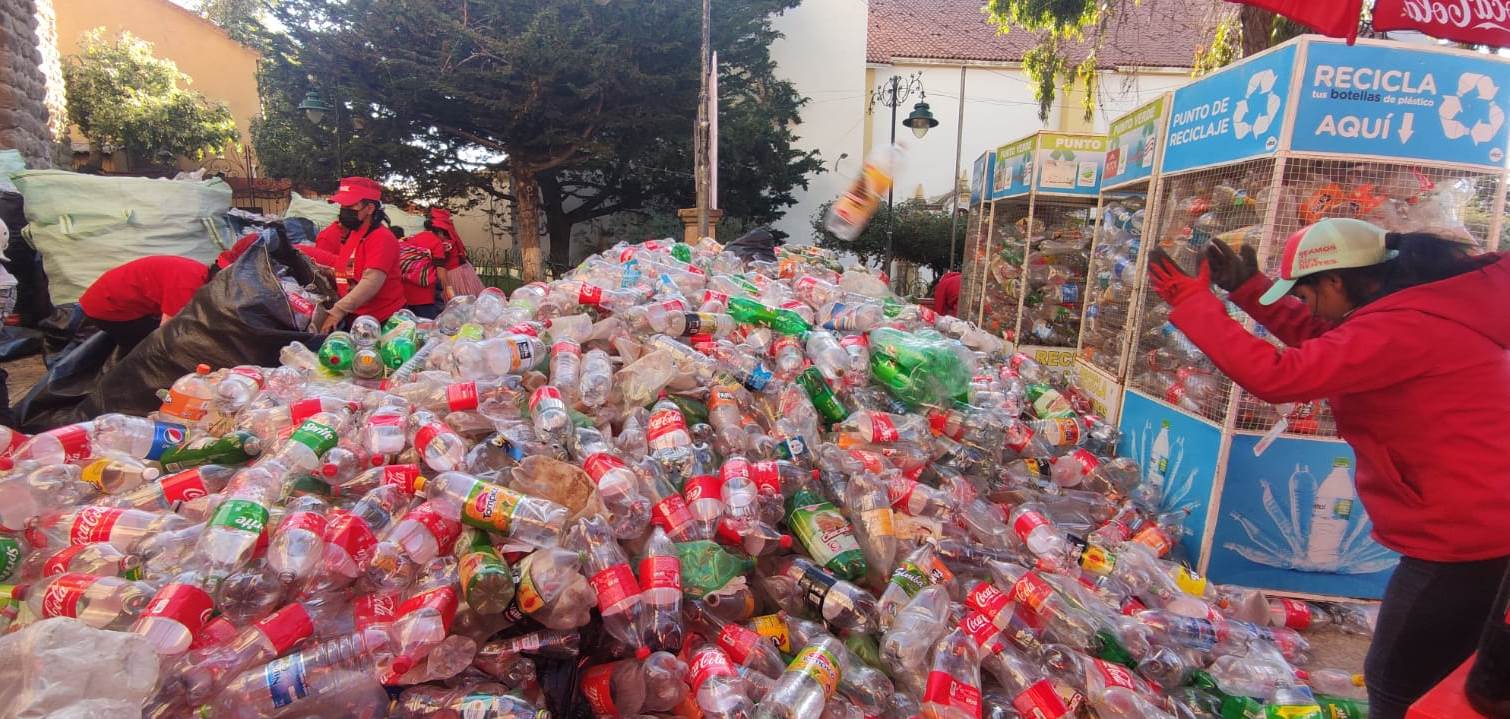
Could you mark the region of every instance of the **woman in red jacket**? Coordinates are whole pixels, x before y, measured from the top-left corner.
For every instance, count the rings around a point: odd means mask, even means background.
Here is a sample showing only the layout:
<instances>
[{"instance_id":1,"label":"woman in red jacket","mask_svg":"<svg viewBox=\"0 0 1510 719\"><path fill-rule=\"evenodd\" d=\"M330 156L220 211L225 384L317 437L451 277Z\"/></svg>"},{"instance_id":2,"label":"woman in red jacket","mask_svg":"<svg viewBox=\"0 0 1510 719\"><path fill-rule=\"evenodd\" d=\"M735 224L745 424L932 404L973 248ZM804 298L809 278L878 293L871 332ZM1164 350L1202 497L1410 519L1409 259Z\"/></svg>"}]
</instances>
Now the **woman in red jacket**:
<instances>
[{"instance_id":1,"label":"woman in red jacket","mask_svg":"<svg viewBox=\"0 0 1510 719\"><path fill-rule=\"evenodd\" d=\"M1510 254L1471 255L1467 246L1424 233L1390 233L1360 220L1327 219L1294 233L1284 244L1277 283L1258 272L1255 251L1244 245L1241 256L1214 240L1196 278L1188 276L1159 249L1150 258L1152 288L1172 306L1169 320L1235 382L1261 400L1273 403L1328 399L1341 437L1356 451L1356 486L1381 544L1404 555L1386 590L1365 668L1371 718L1395 719L1471 654L1510 561L1510 312ZM1287 346L1280 350L1251 334L1230 317L1210 287L1212 280L1230 292L1230 299Z\"/></svg>"},{"instance_id":2,"label":"woman in red jacket","mask_svg":"<svg viewBox=\"0 0 1510 719\"><path fill-rule=\"evenodd\" d=\"M337 191L328 200L340 206L338 220L317 235L315 246L301 245L295 246L320 264L333 269L342 296L331 309L321 327L321 332L330 332L350 317L370 315L381 322L403 307L405 298L400 271L398 241L385 225L381 202L381 186L367 177L343 178Z\"/></svg>"}]
</instances>

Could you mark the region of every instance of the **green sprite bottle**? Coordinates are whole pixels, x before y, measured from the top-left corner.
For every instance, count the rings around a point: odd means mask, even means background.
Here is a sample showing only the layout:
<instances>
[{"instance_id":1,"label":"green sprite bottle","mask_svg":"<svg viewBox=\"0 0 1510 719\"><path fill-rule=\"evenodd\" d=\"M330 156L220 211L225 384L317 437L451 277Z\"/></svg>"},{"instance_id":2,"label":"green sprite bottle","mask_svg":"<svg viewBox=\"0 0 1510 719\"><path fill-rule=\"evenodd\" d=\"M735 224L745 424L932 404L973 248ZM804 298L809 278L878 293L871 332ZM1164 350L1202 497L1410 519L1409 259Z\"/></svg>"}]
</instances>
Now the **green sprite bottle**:
<instances>
[{"instance_id":1,"label":"green sprite bottle","mask_svg":"<svg viewBox=\"0 0 1510 719\"><path fill-rule=\"evenodd\" d=\"M809 366L796 379L806 392L814 406L827 423L831 424L842 421L849 416L850 410L839 398L832 388L816 367Z\"/></svg>"},{"instance_id":2,"label":"green sprite bottle","mask_svg":"<svg viewBox=\"0 0 1510 719\"><path fill-rule=\"evenodd\" d=\"M385 365L390 369L396 369L417 352L418 348L418 336L417 325L412 321L405 320L398 323L391 329L383 333L379 341L379 350Z\"/></svg>"},{"instance_id":3,"label":"green sprite bottle","mask_svg":"<svg viewBox=\"0 0 1510 719\"><path fill-rule=\"evenodd\" d=\"M209 464L226 465L240 465L262 454L261 440L249 431L237 430L218 437L201 437L165 450L159 460L165 472L176 472Z\"/></svg>"},{"instance_id":4,"label":"green sprite bottle","mask_svg":"<svg viewBox=\"0 0 1510 719\"><path fill-rule=\"evenodd\" d=\"M342 331L337 331L328 335L318 352L320 363L327 371L340 372L349 371L356 352L355 342L349 333Z\"/></svg>"}]
</instances>

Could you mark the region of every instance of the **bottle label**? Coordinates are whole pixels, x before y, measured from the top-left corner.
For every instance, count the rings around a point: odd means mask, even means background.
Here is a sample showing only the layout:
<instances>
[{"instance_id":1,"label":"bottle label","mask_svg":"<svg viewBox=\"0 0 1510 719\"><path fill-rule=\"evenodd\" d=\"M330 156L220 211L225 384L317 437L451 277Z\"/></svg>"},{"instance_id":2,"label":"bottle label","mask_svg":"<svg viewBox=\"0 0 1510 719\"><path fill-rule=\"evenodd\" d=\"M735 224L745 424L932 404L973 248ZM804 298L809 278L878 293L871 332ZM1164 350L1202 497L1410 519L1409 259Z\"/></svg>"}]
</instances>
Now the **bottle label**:
<instances>
[{"instance_id":1,"label":"bottle label","mask_svg":"<svg viewBox=\"0 0 1510 719\"><path fill-rule=\"evenodd\" d=\"M43 577L62 574L69 571L69 566L75 557L91 545L81 544L77 545L71 545L54 554L43 563Z\"/></svg>"},{"instance_id":2,"label":"bottle label","mask_svg":"<svg viewBox=\"0 0 1510 719\"><path fill-rule=\"evenodd\" d=\"M124 513L125 509L112 509L96 506L89 506L78 511L70 529L70 544L83 544L109 541L114 525ZM35 546L45 546L46 542L32 541Z\"/></svg>"},{"instance_id":3,"label":"bottle label","mask_svg":"<svg viewBox=\"0 0 1510 719\"><path fill-rule=\"evenodd\" d=\"M609 567L593 575L590 581L597 593L597 601L601 613L610 614L622 603L639 594L639 586L628 564L624 563Z\"/></svg>"},{"instance_id":4,"label":"bottle label","mask_svg":"<svg viewBox=\"0 0 1510 719\"><path fill-rule=\"evenodd\" d=\"M848 522L833 505L827 502L820 502L815 504L794 508L788 519L788 524L810 554L818 564L826 565L845 552L860 552L859 545Z\"/></svg>"},{"instance_id":5,"label":"bottle label","mask_svg":"<svg viewBox=\"0 0 1510 719\"><path fill-rule=\"evenodd\" d=\"M299 424L316 414L324 411L324 397L314 397L297 400L289 405L290 421L295 424Z\"/></svg>"},{"instance_id":6,"label":"bottle label","mask_svg":"<svg viewBox=\"0 0 1510 719\"><path fill-rule=\"evenodd\" d=\"M311 420L306 420L292 433L289 439L305 446L318 457L322 457L327 452L336 446L339 438L333 427Z\"/></svg>"},{"instance_id":7,"label":"bottle label","mask_svg":"<svg viewBox=\"0 0 1510 719\"><path fill-rule=\"evenodd\" d=\"M189 647L189 651L193 652L204 648L224 645L237 636L239 629L231 622L221 615L208 622L194 638Z\"/></svg>"},{"instance_id":8,"label":"bottle label","mask_svg":"<svg viewBox=\"0 0 1510 719\"><path fill-rule=\"evenodd\" d=\"M175 621L185 627L191 636L198 633L210 619L214 608L213 598L200 587L189 584L170 584L159 590L142 613L141 617L164 617Z\"/></svg>"},{"instance_id":9,"label":"bottle label","mask_svg":"<svg viewBox=\"0 0 1510 719\"><path fill-rule=\"evenodd\" d=\"M1318 705L1313 704L1285 706L1270 706L1264 708L1266 719L1323 719L1323 715Z\"/></svg>"},{"instance_id":10,"label":"bottle label","mask_svg":"<svg viewBox=\"0 0 1510 719\"><path fill-rule=\"evenodd\" d=\"M489 547L475 548L463 556L458 563L459 583L468 602L472 604L481 579L490 576L508 576L510 571L508 566L490 545Z\"/></svg>"},{"instance_id":11,"label":"bottle label","mask_svg":"<svg viewBox=\"0 0 1510 719\"><path fill-rule=\"evenodd\" d=\"M396 610L399 602L399 595L392 593L378 593L361 596L352 601L354 625L359 631L374 626L392 622L397 614Z\"/></svg>"},{"instance_id":12,"label":"bottle label","mask_svg":"<svg viewBox=\"0 0 1510 719\"><path fill-rule=\"evenodd\" d=\"M410 495L414 495L414 482L419 475L419 467L415 464L403 464L399 465L386 465L382 471L382 484L396 486L405 493Z\"/></svg>"},{"instance_id":13,"label":"bottle label","mask_svg":"<svg viewBox=\"0 0 1510 719\"><path fill-rule=\"evenodd\" d=\"M200 470L196 468L180 472L161 479L158 483L164 499L168 506L175 511L180 508L183 503L193 500L203 498L209 494Z\"/></svg>"},{"instance_id":14,"label":"bottle label","mask_svg":"<svg viewBox=\"0 0 1510 719\"><path fill-rule=\"evenodd\" d=\"M20 564L21 558L21 548L19 539L9 535L0 535L0 581L7 580Z\"/></svg>"},{"instance_id":15,"label":"bottle label","mask_svg":"<svg viewBox=\"0 0 1510 719\"><path fill-rule=\"evenodd\" d=\"M454 412L475 410L478 406L478 390L475 381L448 385L446 389L446 399L448 409Z\"/></svg>"},{"instance_id":16,"label":"bottle label","mask_svg":"<svg viewBox=\"0 0 1510 719\"><path fill-rule=\"evenodd\" d=\"M686 483L683 493L685 500L689 503L693 503L703 499L721 500L724 481L719 475L701 475L692 478Z\"/></svg>"},{"instance_id":17,"label":"bottle label","mask_svg":"<svg viewBox=\"0 0 1510 719\"><path fill-rule=\"evenodd\" d=\"M88 430L84 427L79 425L72 425L52 431L52 436L60 445L63 452L63 462L68 463L73 463L91 456L92 452Z\"/></svg>"},{"instance_id":18,"label":"bottle label","mask_svg":"<svg viewBox=\"0 0 1510 719\"><path fill-rule=\"evenodd\" d=\"M729 622L721 628L715 640L718 646L735 662L742 665L746 663L755 646L764 639L760 634L734 622Z\"/></svg>"},{"instance_id":19,"label":"bottle label","mask_svg":"<svg viewBox=\"0 0 1510 719\"><path fill-rule=\"evenodd\" d=\"M532 394L528 404L530 411L537 414L541 411L540 404L545 403L545 409L551 409L564 406L559 389L550 385L544 385L537 388Z\"/></svg>"},{"instance_id":20,"label":"bottle label","mask_svg":"<svg viewBox=\"0 0 1510 719\"><path fill-rule=\"evenodd\" d=\"M639 564L639 582L644 590L657 589L672 589L679 593L682 591L681 570L681 564L678 556L672 555L654 555L644 558Z\"/></svg>"},{"instance_id":21,"label":"bottle label","mask_svg":"<svg viewBox=\"0 0 1510 719\"><path fill-rule=\"evenodd\" d=\"M922 700L924 704L940 705L961 711L967 716L981 716L981 693L980 688L961 681L948 673L936 670L929 673Z\"/></svg>"},{"instance_id":22,"label":"bottle label","mask_svg":"<svg viewBox=\"0 0 1510 719\"><path fill-rule=\"evenodd\" d=\"M865 529L867 536L873 538L894 538L896 534L893 524L893 514L891 508L888 506L861 511L860 523Z\"/></svg>"},{"instance_id":23,"label":"bottle label","mask_svg":"<svg viewBox=\"0 0 1510 719\"><path fill-rule=\"evenodd\" d=\"M523 613L532 614L543 609L545 605L543 597L535 585L531 570L532 554L521 562L517 572L518 576L516 589L515 602Z\"/></svg>"},{"instance_id":24,"label":"bottle label","mask_svg":"<svg viewBox=\"0 0 1510 719\"><path fill-rule=\"evenodd\" d=\"M1038 528L1049 524L1048 520L1041 514L1032 510L1021 513L1013 522L1013 530L1022 541L1027 542L1032 532Z\"/></svg>"},{"instance_id":25,"label":"bottle label","mask_svg":"<svg viewBox=\"0 0 1510 719\"><path fill-rule=\"evenodd\" d=\"M914 596L925 587L931 583L928 574L914 562L904 561L894 571L889 579L890 583L902 589L908 597Z\"/></svg>"},{"instance_id":26,"label":"bottle label","mask_svg":"<svg viewBox=\"0 0 1510 719\"><path fill-rule=\"evenodd\" d=\"M619 717L619 713L613 702L611 687L613 675L618 663L614 662L590 667L584 671L581 680L581 690L595 715L601 717Z\"/></svg>"},{"instance_id":27,"label":"bottle label","mask_svg":"<svg viewBox=\"0 0 1510 719\"><path fill-rule=\"evenodd\" d=\"M670 535L678 537L682 535L686 527L693 522L694 518L686 502L680 495L669 494L666 498L654 505L652 509L652 522L663 529Z\"/></svg>"},{"instance_id":28,"label":"bottle label","mask_svg":"<svg viewBox=\"0 0 1510 719\"><path fill-rule=\"evenodd\" d=\"M460 601L454 585L448 585L426 591L409 598L397 607L395 619L399 619L421 610L430 610L440 614L444 631L449 631L453 619L458 610Z\"/></svg>"},{"instance_id":29,"label":"bottle label","mask_svg":"<svg viewBox=\"0 0 1510 719\"><path fill-rule=\"evenodd\" d=\"M179 424L159 422L154 422L152 442L145 458L151 460L158 460L168 448L182 443L186 435L186 428Z\"/></svg>"},{"instance_id":30,"label":"bottle label","mask_svg":"<svg viewBox=\"0 0 1510 719\"><path fill-rule=\"evenodd\" d=\"M749 464L749 477L756 485L758 491L763 494L781 496L781 481L779 466L775 460L765 460Z\"/></svg>"},{"instance_id":31,"label":"bottle label","mask_svg":"<svg viewBox=\"0 0 1510 719\"><path fill-rule=\"evenodd\" d=\"M1131 541L1150 548L1158 557L1163 557L1169 553L1173 546L1171 539L1162 529L1155 525L1149 524L1132 537Z\"/></svg>"},{"instance_id":32,"label":"bottle label","mask_svg":"<svg viewBox=\"0 0 1510 719\"><path fill-rule=\"evenodd\" d=\"M1089 545L1080 553L1080 566L1087 571L1102 576L1110 575L1115 566L1115 555L1096 545Z\"/></svg>"},{"instance_id":33,"label":"bottle label","mask_svg":"<svg viewBox=\"0 0 1510 719\"><path fill-rule=\"evenodd\" d=\"M268 510L257 502L239 499L229 499L221 504L211 521L210 526L221 526L239 530L252 534L259 534L264 531L269 515Z\"/></svg>"},{"instance_id":34,"label":"bottle label","mask_svg":"<svg viewBox=\"0 0 1510 719\"><path fill-rule=\"evenodd\" d=\"M998 622L1003 609L1012 601L1012 597L1003 592L993 584L983 581L976 585L966 596L965 604L989 618L994 622Z\"/></svg>"},{"instance_id":35,"label":"bottle label","mask_svg":"<svg viewBox=\"0 0 1510 719\"><path fill-rule=\"evenodd\" d=\"M832 697L839 683L841 675L841 666L834 655L821 647L810 646L803 649L788 668L788 672L801 672L823 687L825 698Z\"/></svg>"},{"instance_id":36,"label":"bottle label","mask_svg":"<svg viewBox=\"0 0 1510 719\"><path fill-rule=\"evenodd\" d=\"M916 514L917 508L912 507L912 500L917 485L916 481L897 476L888 479L886 485L888 498L893 508L903 511L909 514Z\"/></svg>"},{"instance_id":37,"label":"bottle label","mask_svg":"<svg viewBox=\"0 0 1510 719\"><path fill-rule=\"evenodd\" d=\"M414 440L414 448L422 452L439 436L444 433L449 432L449 428L445 425L439 422L430 422L419 428L416 432Z\"/></svg>"},{"instance_id":38,"label":"bottle label","mask_svg":"<svg viewBox=\"0 0 1510 719\"><path fill-rule=\"evenodd\" d=\"M98 577L81 573L66 573L59 576L49 585L42 598L42 617L77 617L78 604L89 587L97 581Z\"/></svg>"},{"instance_id":39,"label":"bottle label","mask_svg":"<svg viewBox=\"0 0 1510 719\"><path fill-rule=\"evenodd\" d=\"M1140 692L1145 691L1142 681L1132 674L1126 667L1099 659L1091 658L1092 665L1099 675L1101 683L1107 687L1118 687Z\"/></svg>"},{"instance_id":40,"label":"bottle label","mask_svg":"<svg viewBox=\"0 0 1510 719\"><path fill-rule=\"evenodd\" d=\"M1176 570L1175 582L1179 589L1192 596L1197 597L1204 596L1207 586L1207 579L1191 571L1182 565Z\"/></svg>"},{"instance_id":41,"label":"bottle label","mask_svg":"<svg viewBox=\"0 0 1510 719\"><path fill-rule=\"evenodd\" d=\"M264 671L264 683L274 708L285 707L294 702L306 698L305 671L303 653L297 653L268 663Z\"/></svg>"},{"instance_id":42,"label":"bottle label","mask_svg":"<svg viewBox=\"0 0 1510 719\"><path fill-rule=\"evenodd\" d=\"M658 450L671 449L684 445L688 437L685 419L679 409L673 408L665 408L651 414L647 427L647 440L651 451Z\"/></svg>"},{"instance_id":43,"label":"bottle label","mask_svg":"<svg viewBox=\"0 0 1510 719\"><path fill-rule=\"evenodd\" d=\"M755 632L768 641L782 653L790 655L792 651L789 631L781 616L773 614L754 617L751 622Z\"/></svg>"},{"instance_id":44,"label":"bottle label","mask_svg":"<svg viewBox=\"0 0 1510 719\"><path fill-rule=\"evenodd\" d=\"M84 467L81 472L81 480L94 486L101 492L105 492L104 479L104 473L114 465L119 465L116 461L107 458L103 458L94 461Z\"/></svg>"},{"instance_id":45,"label":"bottle label","mask_svg":"<svg viewBox=\"0 0 1510 719\"><path fill-rule=\"evenodd\" d=\"M302 511L287 514L278 528L278 534L296 530L305 530L323 538L327 525L326 519L322 514L312 511Z\"/></svg>"},{"instance_id":46,"label":"bottle label","mask_svg":"<svg viewBox=\"0 0 1510 719\"><path fill-rule=\"evenodd\" d=\"M425 502L403 516L405 521L411 520L421 524L436 541L439 554L448 555L452 553L461 530L460 522L442 515L431 502Z\"/></svg>"},{"instance_id":47,"label":"bottle label","mask_svg":"<svg viewBox=\"0 0 1510 719\"><path fill-rule=\"evenodd\" d=\"M1012 699L1013 706L1024 719L1058 719L1068 714L1069 710L1048 679L1044 679L1037 682Z\"/></svg>"},{"instance_id":48,"label":"bottle label","mask_svg":"<svg viewBox=\"0 0 1510 719\"><path fill-rule=\"evenodd\" d=\"M706 681L714 677L732 677L736 674L727 657L722 650L715 648L698 652L689 666L688 671L690 689L695 695Z\"/></svg>"},{"instance_id":49,"label":"bottle label","mask_svg":"<svg viewBox=\"0 0 1510 719\"><path fill-rule=\"evenodd\" d=\"M1048 600L1054 593L1053 588L1041 577L1034 571L1029 571L1021 577L1013 587L1013 599L1035 611L1041 611Z\"/></svg>"},{"instance_id":50,"label":"bottle label","mask_svg":"<svg viewBox=\"0 0 1510 719\"><path fill-rule=\"evenodd\" d=\"M174 389L170 389L168 398L159 409L162 414L176 417L180 417L193 422L203 419L208 414L208 399L192 396Z\"/></svg>"},{"instance_id":51,"label":"bottle label","mask_svg":"<svg viewBox=\"0 0 1510 719\"><path fill-rule=\"evenodd\" d=\"M874 443L892 443L898 441L900 437L899 433L892 419L886 414L876 412L870 414L871 434L870 441Z\"/></svg>"},{"instance_id":52,"label":"bottle label","mask_svg":"<svg viewBox=\"0 0 1510 719\"><path fill-rule=\"evenodd\" d=\"M583 469L596 484L600 483L604 476L613 470L628 467L625 463L616 456L605 452L601 452L588 456L583 463Z\"/></svg>"},{"instance_id":53,"label":"bottle label","mask_svg":"<svg viewBox=\"0 0 1510 719\"><path fill-rule=\"evenodd\" d=\"M255 623L254 626L267 638L274 648L277 655L285 654L292 646L312 634L312 624L304 607L297 603L291 603Z\"/></svg>"},{"instance_id":54,"label":"bottle label","mask_svg":"<svg viewBox=\"0 0 1510 719\"><path fill-rule=\"evenodd\" d=\"M1044 437L1049 444L1060 447L1074 445L1080 441L1081 431L1080 425L1074 418L1052 418L1044 423L1045 430Z\"/></svg>"},{"instance_id":55,"label":"bottle label","mask_svg":"<svg viewBox=\"0 0 1510 719\"><path fill-rule=\"evenodd\" d=\"M470 490L467 498L463 505L462 520L474 526L508 535L511 525L512 515L523 496L512 490L499 486L477 481Z\"/></svg>"},{"instance_id":56,"label":"bottle label","mask_svg":"<svg viewBox=\"0 0 1510 719\"><path fill-rule=\"evenodd\" d=\"M578 295L578 304L584 305L597 306L602 303L603 288L587 283L583 283L580 287Z\"/></svg>"},{"instance_id":57,"label":"bottle label","mask_svg":"<svg viewBox=\"0 0 1510 719\"><path fill-rule=\"evenodd\" d=\"M324 539L327 543L343 549L358 567L365 567L372 558L377 543L377 539L365 519L342 510L334 510L328 524Z\"/></svg>"},{"instance_id":58,"label":"bottle label","mask_svg":"<svg viewBox=\"0 0 1510 719\"><path fill-rule=\"evenodd\" d=\"M1312 616L1309 606L1304 601L1286 598L1280 598L1284 613L1284 627L1298 631L1304 631L1310 627ZM1507 622L1510 622L1510 614L1507 614Z\"/></svg>"},{"instance_id":59,"label":"bottle label","mask_svg":"<svg viewBox=\"0 0 1510 719\"><path fill-rule=\"evenodd\" d=\"M994 654L1002 650L1004 646L999 636L1000 630L989 617L977 611L971 611L961 620L960 629L969 636L975 642L976 646L988 655Z\"/></svg>"}]
</instances>

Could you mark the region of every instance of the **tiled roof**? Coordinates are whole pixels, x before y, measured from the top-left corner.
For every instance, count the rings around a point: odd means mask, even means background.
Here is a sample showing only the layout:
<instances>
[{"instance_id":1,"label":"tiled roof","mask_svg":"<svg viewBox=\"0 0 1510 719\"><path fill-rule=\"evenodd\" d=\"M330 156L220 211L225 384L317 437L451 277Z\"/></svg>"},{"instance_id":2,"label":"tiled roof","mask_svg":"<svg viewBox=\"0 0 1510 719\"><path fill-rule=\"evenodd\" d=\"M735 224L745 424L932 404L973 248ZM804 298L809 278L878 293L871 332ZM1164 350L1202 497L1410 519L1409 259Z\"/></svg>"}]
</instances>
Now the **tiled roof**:
<instances>
[{"instance_id":1,"label":"tiled roof","mask_svg":"<svg viewBox=\"0 0 1510 719\"><path fill-rule=\"evenodd\" d=\"M983 0L869 0L867 48L867 62L889 63L893 57L985 61L1021 61L1023 54L1037 43L1036 33L1018 28L1002 35L990 24L982 10ZM1174 67L1191 67L1196 49L1208 36L1220 13L1231 6L1216 0L1144 0L1140 3L1118 3L1119 14L1111 20L1109 32L1104 36L1097 62L1103 67L1128 65Z\"/></svg>"}]
</instances>

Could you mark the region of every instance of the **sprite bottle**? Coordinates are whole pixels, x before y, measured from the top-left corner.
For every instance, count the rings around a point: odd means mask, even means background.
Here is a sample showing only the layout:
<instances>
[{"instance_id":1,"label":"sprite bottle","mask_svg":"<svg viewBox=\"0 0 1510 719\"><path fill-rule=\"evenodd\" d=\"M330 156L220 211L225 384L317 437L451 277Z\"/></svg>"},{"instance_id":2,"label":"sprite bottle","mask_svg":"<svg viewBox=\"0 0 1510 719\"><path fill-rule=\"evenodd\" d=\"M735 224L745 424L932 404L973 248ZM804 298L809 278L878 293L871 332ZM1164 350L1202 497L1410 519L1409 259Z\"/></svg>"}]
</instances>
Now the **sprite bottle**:
<instances>
[{"instance_id":1,"label":"sprite bottle","mask_svg":"<svg viewBox=\"0 0 1510 719\"><path fill-rule=\"evenodd\" d=\"M355 341L348 332L338 331L328 335L318 352L320 364L328 371L343 373L350 370L356 351Z\"/></svg>"},{"instance_id":2,"label":"sprite bottle","mask_svg":"<svg viewBox=\"0 0 1510 719\"><path fill-rule=\"evenodd\" d=\"M390 369L396 369L417 352L418 348L418 335L417 326L413 321L405 320L396 324L382 335L379 341L379 350L385 365Z\"/></svg>"},{"instance_id":3,"label":"sprite bottle","mask_svg":"<svg viewBox=\"0 0 1510 719\"><path fill-rule=\"evenodd\" d=\"M797 381L803 387L814 406L827 423L831 424L842 421L849 416L850 410L840 399L818 369L810 366L798 376Z\"/></svg>"},{"instance_id":4,"label":"sprite bottle","mask_svg":"<svg viewBox=\"0 0 1510 719\"><path fill-rule=\"evenodd\" d=\"M240 465L262 454L261 439L249 431L235 430L219 437L205 436L168 448L158 460L166 472L176 472L209 464L228 465Z\"/></svg>"}]
</instances>

